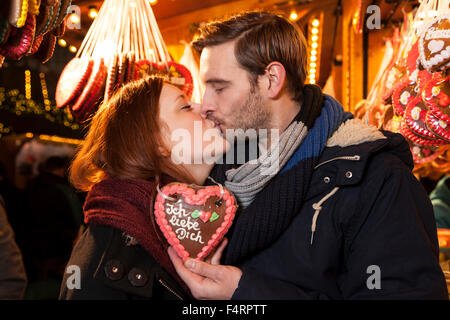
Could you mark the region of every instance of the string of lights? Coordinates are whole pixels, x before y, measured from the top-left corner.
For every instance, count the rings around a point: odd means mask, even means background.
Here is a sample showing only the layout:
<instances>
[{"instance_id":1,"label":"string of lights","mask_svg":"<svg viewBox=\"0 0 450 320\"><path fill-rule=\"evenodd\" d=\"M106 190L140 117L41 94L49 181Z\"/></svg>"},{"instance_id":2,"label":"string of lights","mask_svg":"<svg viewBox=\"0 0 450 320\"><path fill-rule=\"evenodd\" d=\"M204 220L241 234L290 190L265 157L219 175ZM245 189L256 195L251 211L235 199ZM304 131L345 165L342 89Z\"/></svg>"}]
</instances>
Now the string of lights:
<instances>
[{"instance_id":1,"label":"string of lights","mask_svg":"<svg viewBox=\"0 0 450 320\"><path fill-rule=\"evenodd\" d=\"M308 34L308 48L309 52L308 59L308 65L309 69L308 78L310 84L315 84L318 78L320 67L320 45L319 47L320 39L320 18L315 17L310 20L310 30Z\"/></svg>"}]
</instances>

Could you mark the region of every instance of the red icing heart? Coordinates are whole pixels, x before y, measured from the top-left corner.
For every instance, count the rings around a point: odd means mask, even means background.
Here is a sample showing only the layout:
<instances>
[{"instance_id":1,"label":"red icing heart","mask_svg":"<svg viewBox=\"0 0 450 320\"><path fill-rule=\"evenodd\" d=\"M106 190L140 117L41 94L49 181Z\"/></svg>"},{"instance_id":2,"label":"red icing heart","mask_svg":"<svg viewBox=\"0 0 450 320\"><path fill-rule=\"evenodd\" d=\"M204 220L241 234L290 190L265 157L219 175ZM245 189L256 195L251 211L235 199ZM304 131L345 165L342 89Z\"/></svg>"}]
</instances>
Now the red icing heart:
<instances>
[{"instance_id":1,"label":"red icing heart","mask_svg":"<svg viewBox=\"0 0 450 320\"><path fill-rule=\"evenodd\" d=\"M212 213L208 211L209 212L203 212L203 210L201 216L200 214L200 219L204 222L206 223L210 218L212 214Z\"/></svg>"},{"instance_id":2,"label":"red icing heart","mask_svg":"<svg viewBox=\"0 0 450 320\"><path fill-rule=\"evenodd\" d=\"M168 199L158 193L154 206L156 221L168 243L174 248L177 253L184 261L189 257L199 259L205 259L217 245L229 229L233 221L237 207L235 198L226 188L221 189L219 186L203 186L189 185L182 183L170 183L162 188L161 191ZM200 214L194 211L200 211Z\"/></svg>"}]
</instances>

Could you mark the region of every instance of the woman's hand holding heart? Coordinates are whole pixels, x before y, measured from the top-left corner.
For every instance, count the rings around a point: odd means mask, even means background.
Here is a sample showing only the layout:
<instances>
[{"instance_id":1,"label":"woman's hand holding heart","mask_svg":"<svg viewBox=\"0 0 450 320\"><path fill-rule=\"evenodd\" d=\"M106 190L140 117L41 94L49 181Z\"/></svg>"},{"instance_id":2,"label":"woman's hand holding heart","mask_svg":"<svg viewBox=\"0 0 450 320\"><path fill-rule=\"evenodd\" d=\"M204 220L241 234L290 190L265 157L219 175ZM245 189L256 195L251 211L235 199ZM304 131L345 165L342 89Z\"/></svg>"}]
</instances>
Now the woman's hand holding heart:
<instances>
[{"instance_id":1,"label":"woman's hand holding heart","mask_svg":"<svg viewBox=\"0 0 450 320\"><path fill-rule=\"evenodd\" d=\"M211 258L206 260L207 262L189 258L183 263L172 247L169 247L168 253L177 272L190 289L192 294L196 299L213 300L226 300L230 299L237 288L243 272L238 267L220 265L220 259L224 249L227 244L227 239L224 239Z\"/></svg>"}]
</instances>

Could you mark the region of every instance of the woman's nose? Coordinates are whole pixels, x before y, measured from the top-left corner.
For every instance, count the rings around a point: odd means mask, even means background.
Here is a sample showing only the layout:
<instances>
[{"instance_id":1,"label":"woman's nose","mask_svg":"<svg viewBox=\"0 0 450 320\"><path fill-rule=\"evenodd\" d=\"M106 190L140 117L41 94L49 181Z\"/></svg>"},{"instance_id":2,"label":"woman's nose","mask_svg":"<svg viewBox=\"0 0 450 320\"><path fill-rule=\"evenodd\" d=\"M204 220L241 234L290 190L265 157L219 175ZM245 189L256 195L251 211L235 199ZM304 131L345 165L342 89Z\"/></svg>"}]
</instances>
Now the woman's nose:
<instances>
[{"instance_id":1,"label":"woman's nose","mask_svg":"<svg viewBox=\"0 0 450 320\"><path fill-rule=\"evenodd\" d=\"M191 110L196 113L201 114L201 105L197 103L191 102Z\"/></svg>"}]
</instances>

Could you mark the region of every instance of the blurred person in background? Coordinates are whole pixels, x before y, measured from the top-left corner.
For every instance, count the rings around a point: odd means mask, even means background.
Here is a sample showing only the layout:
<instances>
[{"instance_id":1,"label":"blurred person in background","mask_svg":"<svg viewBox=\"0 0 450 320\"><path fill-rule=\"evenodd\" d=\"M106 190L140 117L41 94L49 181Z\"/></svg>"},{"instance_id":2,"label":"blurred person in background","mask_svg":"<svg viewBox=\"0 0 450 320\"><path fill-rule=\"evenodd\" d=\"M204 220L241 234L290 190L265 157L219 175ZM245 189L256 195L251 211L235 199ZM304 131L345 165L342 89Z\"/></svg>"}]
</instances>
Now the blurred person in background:
<instances>
[{"instance_id":1,"label":"blurred person in background","mask_svg":"<svg viewBox=\"0 0 450 320\"><path fill-rule=\"evenodd\" d=\"M441 228L450 229L450 175L447 175L440 179L435 188L430 194L430 197L433 207L437 228Z\"/></svg>"},{"instance_id":2,"label":"blurred person in background","mask_svg":"<svg viewBox=\"0 0 450 320\"><path fill-rule=\"evenodd\" d=\"M5 209L5 202L0 194L0 299L23 299L25 290L27 283L27 279L21 253L19 248L15 242L13 229L9 223Z\"/></svg>"},{"instance_id":3,"label":"blurred person in background","mask_svg":"<svg viewBox=\"0 0 450 320\"><path fill-rule=\"evenodd\" d=\"M59 292L59 287L64 271L65 265L69 258L75 240L82 225L82 203L66 178L66 174L70 161L68 157L51 156L40 167L40 173L29 185L26 190L26 199L27 207L25 215L27 237L24 241L24 259L30 283L25 296L26 299L57 299Z\"/></svg>"}]
</instances>

